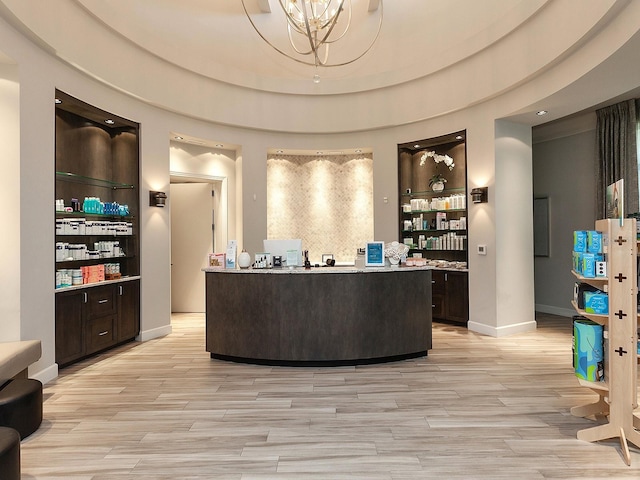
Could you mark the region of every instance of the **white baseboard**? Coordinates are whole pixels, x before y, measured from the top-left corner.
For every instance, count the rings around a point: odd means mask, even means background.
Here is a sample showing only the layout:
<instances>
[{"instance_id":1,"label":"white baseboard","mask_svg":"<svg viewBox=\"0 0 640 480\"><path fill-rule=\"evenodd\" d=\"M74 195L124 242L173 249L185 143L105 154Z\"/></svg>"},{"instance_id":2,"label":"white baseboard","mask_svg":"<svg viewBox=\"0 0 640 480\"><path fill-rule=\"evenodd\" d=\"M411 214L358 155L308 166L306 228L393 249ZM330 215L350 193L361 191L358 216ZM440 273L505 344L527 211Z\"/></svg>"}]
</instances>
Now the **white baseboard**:
<instances>
[{"instance_id":1,"label":"white baseboard","mask_svg":"<svg viewBox=\"0 0 640 480\"><path fill-rule=\"evenodd\" d=\"M502 337L526 332L531 331L536 329L537 325L535 321L526 322L500 327L495 327L471 321L469 321L467 326L469 330L486 335L494 337Z\"/></svg>"},{"instance_id":2,"label":"white baseboard","mask_svg":"<svg viewBox=\"0 0 640 480\"><path fill-rule=\"evenodd\" d=\"M29 377L38 380L44 384L46 384L51 381L58 377L58 364L54 362L54 364L34 374L30 374Z\"/></svg>"},{"instance_id":3,"label":"white baseboard","mask_svg":"<svg viewBox=\"0 0 640 480\"><path fill-rule=\"evenodd\" d=\"M143 331L136 337L136 340L144 342L153 339L161 337L168 335L172 333L172 327L170 324L164 326L149 330Z\"/></svg>"},{"instance_id":4,"label":"white baseboard","mask_svg":"<svg viewBox=\"0 0 640 480\"><path fill-rule=\"evenodd\" d=\"M578 313L574 309L562 308L553 306L540 304L535 304L535 310L539 312L562 316L571 318Z\"/></svg>"}]
</instances>

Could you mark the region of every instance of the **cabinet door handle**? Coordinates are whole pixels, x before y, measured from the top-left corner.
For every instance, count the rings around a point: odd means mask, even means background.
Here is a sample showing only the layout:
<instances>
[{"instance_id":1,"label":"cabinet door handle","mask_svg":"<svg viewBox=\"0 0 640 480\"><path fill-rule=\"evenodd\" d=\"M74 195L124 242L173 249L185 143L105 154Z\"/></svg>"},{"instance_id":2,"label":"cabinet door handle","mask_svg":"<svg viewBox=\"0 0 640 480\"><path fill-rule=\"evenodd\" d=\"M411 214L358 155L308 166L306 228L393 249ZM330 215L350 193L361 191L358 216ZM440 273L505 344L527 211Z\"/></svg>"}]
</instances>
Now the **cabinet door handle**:
<instances>
[{"instance_id":1,"label":"cabinet door handle","mask_svg":"<svg viewBox=\"0 0 640 480\"><path fill-rule=\"evenodd\" d=\"M446 272L444 276L445 277L445 281L448 281L448 275Z\"/></svg>"},{"instance_id":2,"label":"cabinet door handle","mask_svg":"<svg viewBox=\"0 0 640 480\"><path fill-rule=\"evenodd\" d=\"M104 336L108 334L110 332L106 331L102 331L104 332L101 332L97 335L101 336Z\"/></svg>"},{"instance_id":3,"label":"cabinet door handle","mask_svg":"<svg viewBox=\"0 0 640 480\"><path fill-rule=\"evenodd\" d=\"M437 282L434 280L432 280L431 283L434 284Z\"/></svg>"},{"instance_id":4,"label":"cabinet door handle","mask_svg":"<svg viewBox=\"0 0 640 480\"><path fill-rule=\"evenodd\" d=\"M123 294L123 288L121 284L119 287L119 295L122 296Z\"/></svg>"},{"instance_id":5,"label":"cabinet door handle","mask_svg":"<svg viewBox=\"0 0 640 480\"><path fill-rule=\"evenodd\" d=\"M432 304L432 308L435 308L437 306L434 304Z\"/></svg>"},{"instance_id":6,"label":"cabinet door handle","mask_svg":"<svg viewBox=\"0 0 640 480\"><path fill-rule=\"evenodd\" d=\"M83 292L83 302L86 303L88 302L88 296L87 292Z\"/></svg>"},{"instance_id":7,"label":"cabinet door handle","mask_svg":"<svg viewBox=\"0 0 640 480\"><path fill-rule=\"evenodd\" d=\"M108 299L102 299L104 300L99 300L98 302L99 304L103 304L108 302Z\"/></svg>"}]
</instances>

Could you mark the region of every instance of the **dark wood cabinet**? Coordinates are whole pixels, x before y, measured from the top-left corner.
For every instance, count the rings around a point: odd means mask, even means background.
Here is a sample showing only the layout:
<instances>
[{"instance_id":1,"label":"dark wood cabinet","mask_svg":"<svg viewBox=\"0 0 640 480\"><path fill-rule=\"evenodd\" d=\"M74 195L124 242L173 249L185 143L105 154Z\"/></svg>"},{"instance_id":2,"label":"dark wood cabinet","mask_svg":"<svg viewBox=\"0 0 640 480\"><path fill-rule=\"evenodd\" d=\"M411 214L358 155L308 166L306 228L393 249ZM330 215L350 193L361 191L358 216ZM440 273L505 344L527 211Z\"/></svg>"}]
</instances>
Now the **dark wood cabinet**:
<instances>
[{"instance_id":1,"label":"dark wood cabinet","mask_svg":"<svg viewBox=\"0 0 640 480\"><path fill-rule=\"evenodd\" d=\"M56 361L60 367L88 356L132 339L138 335L140 322L139 313L140 280L131 280L106 285L102 285L57 293L56 298Z\"/></svg>"},{"instance_id":2,"label":"dark wood cabinet","mask_svg":"<svg viewBox=\"0 0 640 480\"><path fill-rule=\"evenodd\" d=\"M453 322L466 324L469 318L468 311L468 273L460 271L440 270L434 270L432 274L432 312L433 318Z\"/></svg>"},{"instance_id":3,"label":"dark wood cabinet","mask_svg":"<svg viewBox=\"0 0 640 480\"><path fill-rule=\"evenodd\" d=\"M60 365L68 364L84 356L85 354L84 331L84 308L87 292L77 291L63 292L56 294L55 299L56 318L55 325L55 342L56 362Z\"/></svg>"},{"instance_id":4,"label":"dark wood cabinet","mask_svg":"<svg viewBox=\"0 0 640 480\"><path fill-rule=\"evenodd\" d=\"M83 102L61 91L56 91L55 169L56 229L56 362L63 366L136 337L140 330L139 195L139 124L115 115Z\"/></svg>"},{"instance_id":5,"label":"dark wood cabinet","mask_svg":"<svg viewBox=\"0 0 640 480\"><path fill-rule=\"evenodd\" d=\"M140 296L140 280L124 282L117 285L118 301L118 317L117 330L118 334L117 338L118 342L126 341L135 338L138 334L140 330L140 304L139 300Z\"/></svg>"}]
</instances>

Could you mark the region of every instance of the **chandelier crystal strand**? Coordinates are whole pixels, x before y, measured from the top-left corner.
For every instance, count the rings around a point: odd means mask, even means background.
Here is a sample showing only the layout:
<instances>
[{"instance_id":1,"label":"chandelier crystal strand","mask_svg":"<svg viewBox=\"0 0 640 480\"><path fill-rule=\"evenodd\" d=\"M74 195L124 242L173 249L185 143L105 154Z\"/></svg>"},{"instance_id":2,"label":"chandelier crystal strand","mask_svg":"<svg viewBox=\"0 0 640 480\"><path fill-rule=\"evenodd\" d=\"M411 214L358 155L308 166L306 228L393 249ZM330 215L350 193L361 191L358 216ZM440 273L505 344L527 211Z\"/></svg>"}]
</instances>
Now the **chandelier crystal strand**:
<instances>
[{"instance_id":1,"label":"chandelier crystal strand","mask_svg":"<svg viewBox=\"0 0 640 480\"><path fill-rule=\"evenodd\" d=\"M367 48L353 59L338 63L329 63L329 46L343 38L350 29L352 16L352 7L351 0L277 0L285 16L287 25L287 35L290 46L294 52L302 57L313 56L313 61L298 58L275 45L259 30L249 14L245 4L246 0L242 0L243 9L253 28L266 43L279 53L299 63L312 66L332 67L348 65L365 55L374 45L380 33L383 15L382 6L382 0L379 3L379 20L376 34Z\"/></svg>"}]
</instances>

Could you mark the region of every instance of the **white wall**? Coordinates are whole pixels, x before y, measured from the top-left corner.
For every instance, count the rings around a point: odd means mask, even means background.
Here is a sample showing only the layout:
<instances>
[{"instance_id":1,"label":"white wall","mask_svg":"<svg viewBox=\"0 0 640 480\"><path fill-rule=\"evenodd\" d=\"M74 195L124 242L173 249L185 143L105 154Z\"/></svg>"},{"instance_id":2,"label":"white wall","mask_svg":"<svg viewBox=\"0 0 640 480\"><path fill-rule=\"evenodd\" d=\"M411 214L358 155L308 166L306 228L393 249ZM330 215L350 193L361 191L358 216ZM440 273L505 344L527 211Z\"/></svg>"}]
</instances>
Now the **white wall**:
<instances>
[{"instance_id":1,"label":"white wall","mask_svg":"<svg viewBox=\"0 0 640 480\"><path fill-rule=\"evenodd\" d=\"M288 149L337 150L359 146L372 147L374 159L374 238L395 238L398 229L397 144L463 130L467 131L468 188L489 186L489 203L469 208L470 270L470 317L476 329L494 335L513 331L510 325L530 326L533 313L532 246L530 216L531 189L528 127L494 122L531 107L587 70L580 51L556 68L540 72L535 81L513 89L487 101L398 127L330 134L270 132L199 120L157 108L109 87L54 58L15 31L4 19L0 19L0 46L17 62L20 82L20 332L21 338L40 338L43 342L43 357L31 370L46 381L57 375L54 352L54 229L52 224L54 192L54 92L56 87L100 108L141 123L141 210L142 340L170 333L170 198L166 209L148 207L148 190L169 190L170 154L169 132L182 132L194 137L240 145L234 164L237 181L235 214L237 240L250 251L259 251L267 232L266 151L275 145ZM610 64L607 77L592 85L593 96L576 99L575 109L601 95L612 97L618 82L640 84L640 72L626 68L620 76ZM274 114L270 107L279 96L251 96L241 97L247 109L235 105L234 117L252 117L253 110ZM381 91L352 99L350 115L365 120ZM192 98L181 107L206 104L200 90L183 83L164 81ZM145 69L138 64L129 71L146 90L167 79L163 76L148 77ZM122 61L113 47L94 52L103 65L115 65ZM395 100L398 106L409 105L417 95L408 87ZM319 109L335 114L345 107L334 99ZM488 255L482 258L472 252L477 244L487 244ZM504 208L503 199L514 194L518 209ZM511 228L523 229L518 236L512 238ZM394 111L388 111L388 123L393 123ZM599 58L607 57L607 50L598 51ZM295 124L295 114L283 124ZM507 261L500 258L504 247ZM208 108L218 108L213 101ZM515 261L516 269L507 267ZM301 112L309 106L303 102ZM288 114L284 108L280 117Z\"/></svg>"}]
</instances>

